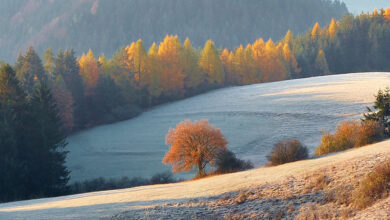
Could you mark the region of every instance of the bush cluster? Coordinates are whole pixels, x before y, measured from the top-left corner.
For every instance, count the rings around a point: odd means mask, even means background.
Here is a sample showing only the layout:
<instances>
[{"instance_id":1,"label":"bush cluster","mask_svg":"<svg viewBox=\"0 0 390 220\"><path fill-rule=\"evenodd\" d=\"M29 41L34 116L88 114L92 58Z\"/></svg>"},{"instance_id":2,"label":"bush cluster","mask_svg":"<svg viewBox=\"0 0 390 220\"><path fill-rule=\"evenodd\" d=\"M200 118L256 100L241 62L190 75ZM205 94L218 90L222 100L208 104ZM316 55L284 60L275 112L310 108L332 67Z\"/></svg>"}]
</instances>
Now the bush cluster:
<instances>
[{"instance_id":1,"label":"bush cluster","mask_svg":"<svg viewBox=\"0 0 390 220\"><path fill-rule=\"evenodd\" d=\"M229 150L225 150L220 152L220 153L216 159L216 166L217 168L216 173L229 173L241 171L250 169L254 168L253 164L249 161L241 160L243 159L238 159L234 153Z\"/></svg>"},{"instance_id":2,"label":"bush cluster","mask_svg":"<svg viewBox=\"0 0 390 220\"><path fill-rule=\"evenodd\" d=\"M390 193L390 161L385 162L385 163L378 166L362 180L358 188L354 191L353 196L353 201L355 206L362 209L370 205L379 199L383 198L385 195Z\"/></svg>"},{"instance_id":3,"label":"bush cluster","mask_svg":"<svg viewBox=\"0 0 390 220\"><path fill-rule=\"evenodd\" d=\"M383 137L383 129L378 122L371 120L357 122L359 121L347 121L339 124L335 133L333 134L329 133L325 133L322 137L320 146L317 147L315 154L318 155L323 155L328 154L333 152L337 152L356 147L360 147L381 140Z\"/></svg>"},{"instance_id":4,"label":"bush cluster","mask_svg":"<svg viewBox=\"0 0 390 220\"><path fill-rule=\"evenodd\" d=\"M158 173L151 177L150 179L138 177L129 178L127 177L106 179L102 177L91 180L87 180L82 182L76 182L70 185L69 188L70 189L69 194L76 194L89 192L109 190L120 189L146 185L158 184L173 183L177 181L170 172L165 172L161 173Z\"/></svg>"},{"instance_id":5,"label":"bush cluster","mask_svg":"<svg viewBox=\"0 0 390 220\"><path fill-rule=\"evenodd\" d=\"M295 139L286 139L288 140L281 141L275 144L271 152L267 157L268 161L269 161L269 165L273 166L296 161L306 159L308 158L308 151L307 147L303 146L299 140Z\"/></svg>"}]
</instances>

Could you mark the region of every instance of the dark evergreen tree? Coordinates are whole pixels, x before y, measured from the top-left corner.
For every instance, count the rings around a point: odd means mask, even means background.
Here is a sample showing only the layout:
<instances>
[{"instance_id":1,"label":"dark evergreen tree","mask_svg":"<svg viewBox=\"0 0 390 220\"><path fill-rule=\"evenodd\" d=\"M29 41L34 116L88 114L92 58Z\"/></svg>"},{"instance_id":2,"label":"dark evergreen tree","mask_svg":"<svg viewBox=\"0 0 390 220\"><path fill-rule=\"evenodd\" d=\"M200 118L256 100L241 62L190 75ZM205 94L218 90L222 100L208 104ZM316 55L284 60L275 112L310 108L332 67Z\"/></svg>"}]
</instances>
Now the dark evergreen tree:
<instances>
[{"instance_id":1,"label":"dark evergreen tree","mask_svg":"<svg viewBox=\"0 0 390 220\"><path fill-rule=\"evenodd\" d=\"M23 175L26 166L22 159L21 155L22 147L27 141L25 136L24 123L26 119L26 111L27 107L26 102L26 96L19 84L14 71L9 65L1 66L0 75L0 201L7 201L22 198L24 193Z\"/></svg>"},{"instance_id":2,"label":"dark evergreen tree","mask_svg":"<svg viewBox=\"0 0 390 220\"><path fill-rule=\"evenodd\" d=\"M79 66L73 50L66 50L65 52L61 51L58 53L54 63L55 65L53 72L53 75L56 76L61 75L65 82L66 86L70 91L75 102L74 105L74 113L76 128L83 128L86 122L85 112L84 97L84 93L83 82L81 77L79 73Z\"/></svg>"},{"instance_id":3,"label":"dark evergreen tree","mask_svg":"<svg viewBox=\"0 0 390 220\"><path fill-rule=\"evenodd\" d=\"M390 124L390 88L386 88L384 91L380 90L378 92L376 96L375 95L376 99L372 108L368 107L367 108L368 112L364 114L364 119L362 120L373 120L377 121L382 125L385 130L385 133L389 135L390 134L389 130Z\"/></svg>"},{"instance_id":4,"label":"dark evergreen tree","mask_svg":"<svg viewBox=\"0 0 390 220\"><path fill-rule=\"evenodd\" d=\"M19 56L17 64L15 65L15 69L17 77L25 91L27 92L28 96L31 96L34 90L36 85L39 80L46 80L46 77L44 69L40 58L36 53L33 47L30 47L26 53L24 57Z\"/></svg>"},{"instance_id":5,"label":"dark evergreen tree","mask_svg":"<svg viewBox=\"0 0 390 220\"><path fill-rule=\"evenodd\" d=\"M66 185L69 179L69 172L65 166L65 160L68 152L65 149L66 144L65 136L61 130L61 122L56 105L49 88L45 82L40 82L31 99L30 104L31 112L30 110L31 119L29 124L28 122L29 131L26 135L30 138L29 149L27 149L28 155L27 161L28 167L28 172L25 176L28 181L27 188L30 196L52 196L64 194L66 190Z\"/></svg>"}]
</instances>

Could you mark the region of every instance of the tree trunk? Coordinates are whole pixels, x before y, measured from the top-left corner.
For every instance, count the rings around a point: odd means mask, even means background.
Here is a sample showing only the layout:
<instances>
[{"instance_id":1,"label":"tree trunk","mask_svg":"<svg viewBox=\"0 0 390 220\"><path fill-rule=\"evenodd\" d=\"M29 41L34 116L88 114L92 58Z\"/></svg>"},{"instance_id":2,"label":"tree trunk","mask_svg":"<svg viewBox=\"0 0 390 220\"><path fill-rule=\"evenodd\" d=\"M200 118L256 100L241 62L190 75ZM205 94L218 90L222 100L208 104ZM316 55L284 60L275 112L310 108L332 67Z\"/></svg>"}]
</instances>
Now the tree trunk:
<instances>
[{"instance_id":1,"label":"tree trunk","mask_svg":"<svg viewBox=\"0 0 390 220\"><path fill-rule=\"evenodd\" d=\"M198 175L201 176L199 177L204 176L204 170L202 161L198 161Z\"/></svg>"}]
</instances>

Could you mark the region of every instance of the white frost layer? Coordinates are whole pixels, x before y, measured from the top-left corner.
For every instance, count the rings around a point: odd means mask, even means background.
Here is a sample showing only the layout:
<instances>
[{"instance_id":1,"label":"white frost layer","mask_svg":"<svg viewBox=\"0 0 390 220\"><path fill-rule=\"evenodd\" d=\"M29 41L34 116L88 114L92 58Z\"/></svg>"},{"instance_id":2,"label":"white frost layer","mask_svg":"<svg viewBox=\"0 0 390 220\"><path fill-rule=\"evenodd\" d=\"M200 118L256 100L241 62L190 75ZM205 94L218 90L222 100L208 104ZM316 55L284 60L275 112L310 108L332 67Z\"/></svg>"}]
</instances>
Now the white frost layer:
<instances>
[{"instance_id":1,"label":"white frost layer","mask_svg":"<svg viewBox=\"0 0 390 220\"><path fill-rule=\"evenodd\" d=\"M390 140L383 142L337 154L317 159L296 162L274 167L262 168L236 173L211 177L195 181L191 181L173 184L145 186L121 190L106 191L54 198L50 199L43 199L10 203L0 204L0 219L97 219L103 217L107 217L127 209L159 204L169 202L181 201L186 199L206 197L219 195L223 193L238 191L281 180L288 177L295 176L330 166L333 164L343 162L347 163L350 160L368 157L379 154L390 154Z\"/></svg>"},{"instance_id":2,"label":"white frost layer","mask_svg":"<svg viewBox=\"0 0 390 220\"><path fill-rule=\"evenodd\" d=\"M97 127L80 133L69 138L69 153L67 165L72 172L72 181L103 177L111 177L134 176L149 177L158 172L169 170L169 166L164 166L161 161L168 149L165 143L165 137L169 128L173 128L179 121L208 119L211 123L220 128L229 141L229 146L240 158L249 159L258 166L264 165L266 156L277 141L287 138L297 138L307 145L312 152L319 143L323 130L333 131L340 121L359 118L367 105L371 105L377 90L390 85L390 73L357 73L351 74L327 76L227 88L157 107L134 119L114 124ZM191 173L178 176L186 178L193 177Z\"/></svg>"}]
</instances>

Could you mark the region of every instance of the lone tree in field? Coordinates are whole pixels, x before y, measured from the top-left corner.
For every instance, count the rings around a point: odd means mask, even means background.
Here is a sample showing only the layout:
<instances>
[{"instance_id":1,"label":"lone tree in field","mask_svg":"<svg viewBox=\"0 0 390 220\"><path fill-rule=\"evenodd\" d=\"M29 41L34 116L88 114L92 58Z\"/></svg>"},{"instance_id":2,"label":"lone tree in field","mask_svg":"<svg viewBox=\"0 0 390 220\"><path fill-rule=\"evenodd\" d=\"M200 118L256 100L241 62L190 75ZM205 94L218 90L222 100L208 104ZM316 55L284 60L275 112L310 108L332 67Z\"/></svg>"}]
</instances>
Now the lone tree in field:
<instances>
[{"instance_id":1,"label":"lone tree in field","mask_svg":"<svg viewBox=\"0 0 390 220\"><path fill-rule=\"evenodd\" d=\"M163 160L163 164L171 164L174 173L185 171L190 171L194 168L198 168L198 176L205 176L205 168L207 164L214 165L217 157L221 150L226 150L227 141L220 130L209 124L207 120L191 122L187 120L187 121L179 123L175 129L170 129L166 137L166 144L170 146L170 151L165 156Z\"/></svg>"}]
</instances>

